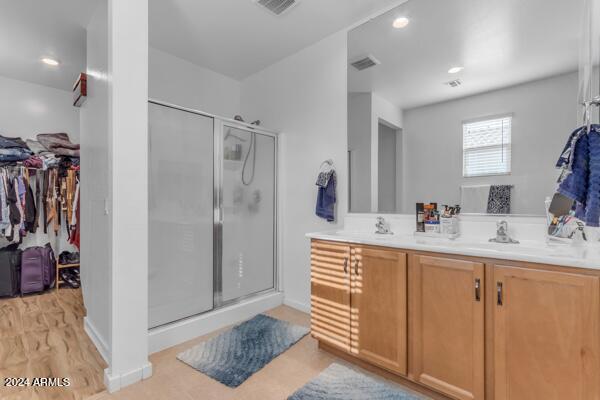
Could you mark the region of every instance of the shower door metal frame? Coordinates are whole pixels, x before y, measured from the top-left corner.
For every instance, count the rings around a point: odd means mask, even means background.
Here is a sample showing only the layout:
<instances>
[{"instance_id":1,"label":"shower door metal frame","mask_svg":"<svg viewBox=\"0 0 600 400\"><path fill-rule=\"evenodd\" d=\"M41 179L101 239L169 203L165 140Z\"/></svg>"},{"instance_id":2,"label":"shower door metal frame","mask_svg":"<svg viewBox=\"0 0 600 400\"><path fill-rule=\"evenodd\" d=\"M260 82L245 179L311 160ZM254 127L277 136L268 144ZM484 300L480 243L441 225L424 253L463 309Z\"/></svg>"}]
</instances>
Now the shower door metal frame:
<instances>
[{"instance_id":1,"label":"shower door metal frame","mask_svg":"<svg viewBox=\"0 0 600 400\"><path fill-rule=\"evenodd\" d=\"M215 173L214 180L214 215L213 258L214 262L213 277L213 310L233 305L254 297L278 291L278 282L279 277L278 270L278 167L278 133L263 129L255 125L248 124L237 121L215 117L214 130L214 143L215 147L214 168ZM224 132L226 128L233 128L274 138L274 169L273 173L274 195L273 226L273 287L257 292L241 296L231 300L223 301L223 285L222 270L224 213L223 212L223 182L224 154L223 150Z\"/></svg>"},{"instance_id":2,"label":"shower door metal frame","mask_svg":"<svg viewBox=\"0 0 600 400\"><path fill-rule=\"evenodd\" d=\"M198 314L183 318L182 320L191 318L214 311L221 308L240 303L248 299L279 291L279 257L278 253L279 233L279 199L278 194L279 168L279 160L278 156L279 148L279 133L256 126L205 112L150 98L149 103L199 115L213 119L213 141L214 145L213 158L214 162L213 171L213 305L212 309ZM273 287L271 288L223 302L222 297L222 262L223 240L222 234L223 230L223 207L222 203L223 189L223 184L222 180L224 164L223 155L223 143L224 131L226 127L239 129L267 136L274 138L274 197L273 250ZM177 320L164 325L182 321Z\"/></svg>"}]
</instances>

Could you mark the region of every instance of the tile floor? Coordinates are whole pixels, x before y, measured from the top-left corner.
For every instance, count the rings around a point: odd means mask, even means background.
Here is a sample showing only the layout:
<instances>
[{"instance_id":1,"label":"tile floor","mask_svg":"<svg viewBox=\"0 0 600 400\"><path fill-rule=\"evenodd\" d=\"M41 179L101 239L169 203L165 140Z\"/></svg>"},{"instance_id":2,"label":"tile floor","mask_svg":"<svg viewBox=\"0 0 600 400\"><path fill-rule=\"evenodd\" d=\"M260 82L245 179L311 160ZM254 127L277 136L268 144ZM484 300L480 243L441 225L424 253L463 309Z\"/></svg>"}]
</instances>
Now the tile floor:
<instances>
[{"instance_id":1,"label":"tile floor","mask_svg":"<svg viewBox=\"0 0 600 400\"><path fill-rule=\"evenodd\" d=\"M153 378L128 387L113 395L103 394L95 396L92 400L138 400L176 399L183 400L225 400L236 399L253 400L286 399L291 394L317 375L334 361L336 358L318 349L316 341L309 336L305 337L295 345L275 359L237 388L231 389L175 359L178 353L221 332L221 330L154 354L150 357L154 370ZM266 313L271 316L309 327L309 316L286 306L281 306Z\"/></svg>"}]
</instances>

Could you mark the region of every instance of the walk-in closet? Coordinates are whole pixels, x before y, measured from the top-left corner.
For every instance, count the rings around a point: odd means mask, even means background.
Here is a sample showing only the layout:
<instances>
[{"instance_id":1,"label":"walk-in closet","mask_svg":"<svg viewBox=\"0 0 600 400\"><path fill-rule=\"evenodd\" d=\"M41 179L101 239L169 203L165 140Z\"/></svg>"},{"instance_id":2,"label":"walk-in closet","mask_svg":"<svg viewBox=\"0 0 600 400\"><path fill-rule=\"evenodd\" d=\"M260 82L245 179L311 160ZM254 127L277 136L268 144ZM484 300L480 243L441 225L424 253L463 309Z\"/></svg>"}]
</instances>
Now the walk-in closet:
<instances>
[{"instance_id":1,"label":"walk-in closet","mask_svg":"<svg viewBox=\"0 0 600 400\"><path fill-rule=\"evenodd\" d=\"M96 85L94 96L88 96L87 85L96 79L88 72L88 23L106 23L106 15L96 13L101 0L45 2L25 0L2 2L0 10L0 160L0 399L81 399L104 391L103 371L108 365L86 333L85 321L89 305L84 301L89 287L94 284L94 272L90 270L89 258L80 256L82 248L90 248L84 230L89 230L89 221L83 221L81 207L89 196L89 188L100 183L88 174L90 163L90 152L81 150L82 137L81 120L90 116L88 100L94 102L102 88Z\"/></svg>"}]
</instances>

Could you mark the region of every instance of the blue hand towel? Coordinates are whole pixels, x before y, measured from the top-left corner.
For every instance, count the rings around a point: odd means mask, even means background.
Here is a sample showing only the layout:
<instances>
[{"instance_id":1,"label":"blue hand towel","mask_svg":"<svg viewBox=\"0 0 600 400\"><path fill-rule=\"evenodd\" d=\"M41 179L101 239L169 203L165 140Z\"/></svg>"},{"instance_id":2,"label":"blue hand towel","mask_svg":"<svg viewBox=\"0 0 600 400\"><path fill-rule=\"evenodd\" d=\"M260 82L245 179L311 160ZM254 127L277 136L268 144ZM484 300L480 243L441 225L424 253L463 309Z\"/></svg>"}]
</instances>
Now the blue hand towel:
<instances>
[{"instance_id":1,"label":"blue hand towel","mask_svg":"<svg viewBox=\"0 0 600 400\"><path fill-rule=\"evenodd\" d=\"M559 193L582 204L586 204L589 175L589 136L584 134L579 139L572 150L574 152L570 155L573 159L571 163L571 172L559 186Z\"/></svg>"},{"instance_id":2,"label":"blue hand towel","mask_svg":"<svg viewBox=\"0 0 600 400\"><path fill-rule=\"evenodd\" d=\"M575 216L585 222L588 226L595 227L600 226L600 125L593 125L587 134L577 135L582 129L586 130L587 128L581 128L572 134L556 165L569 171L569 164L571 165L570 172L559 184L558 192L563 195L575 201Z\"/></svg>"},{"instance_id":3,"label":"blue hand towel","mask_svg":"<svg viewBox=\"0 0 600 400\"><path fill-rule=\"evenodd\" d=\"M597 227L600 225L600 132L595 129L591 129L588 135L589 141L589 180L587 196L585 221L588 226Z\"/></svg>"},{"instance_id":4,"label":"blue hand towel","mask_svg":"<svg viewBox=\"0 0 600 400\"><path fill-rule=\"evenodd\" d=\"M330 222L335 221L336 186L336 175L333 170L327 181L326 186L319 185L319 181L317 182L318 190L316 209L316 215Z\"/></svg>"}]
</instances>

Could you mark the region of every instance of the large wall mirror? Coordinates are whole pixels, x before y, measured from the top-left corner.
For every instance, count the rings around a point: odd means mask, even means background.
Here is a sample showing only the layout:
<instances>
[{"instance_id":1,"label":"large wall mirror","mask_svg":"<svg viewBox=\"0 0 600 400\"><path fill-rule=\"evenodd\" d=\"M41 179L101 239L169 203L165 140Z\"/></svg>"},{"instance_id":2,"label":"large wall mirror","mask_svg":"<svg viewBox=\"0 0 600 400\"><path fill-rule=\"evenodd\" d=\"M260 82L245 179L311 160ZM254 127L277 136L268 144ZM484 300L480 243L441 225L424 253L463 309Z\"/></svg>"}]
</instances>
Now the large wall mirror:
<instances>
[{"instance_id":1,"label":"large wall mirror","mask_svg":"<svg viewBox=\"0 0 600 400\"><path fill-rule=\"evenodd\" d=\"M545 199L554 194L558 173L554 167L569 135L581 122L579 75L581 24L585 0L514 0L492 1L457 0L410 0L396 8L352 30L348 42L348 144L350 213L414 213L416 202L461 205L463 213L545 215Z\"/></svg>"}]
</instances>

